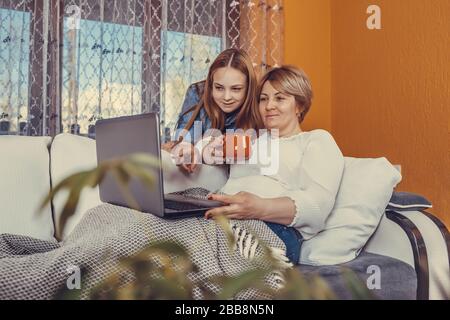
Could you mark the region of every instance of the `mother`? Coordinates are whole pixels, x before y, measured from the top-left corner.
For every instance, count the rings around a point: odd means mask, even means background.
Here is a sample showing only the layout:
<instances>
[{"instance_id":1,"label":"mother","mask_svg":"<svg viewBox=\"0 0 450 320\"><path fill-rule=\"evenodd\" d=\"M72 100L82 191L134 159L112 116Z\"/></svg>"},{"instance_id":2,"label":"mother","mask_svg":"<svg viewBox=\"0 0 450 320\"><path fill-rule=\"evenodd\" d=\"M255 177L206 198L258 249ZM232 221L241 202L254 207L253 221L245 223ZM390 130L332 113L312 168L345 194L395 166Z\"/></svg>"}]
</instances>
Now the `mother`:
<instances>
[{"instance_id":1,"label":"mother","mask_svg":"<svg viewBox=\"0 0 450 320\"><path fill-rule=\"evenodd\" d=\"M284 66L273 69L263 76L257 90L260 116L269 133L260 136L256 142L273 139L279 139L279 164L277 172L271 175L263 174L262 165L256 158L258 152L253 152L251 160L257 165L244 164L231 166L230 178L221 191L226 195L216 194L209 195L210 199L225 202L226 206L209 210L206 214L206 219L221 214L231 219L262 219L286 244L286 256L296 265L299 261L302 240L311 238L323 229L325 222L333 207L340 183L344 166L344 158L333 138L327 131L319 129L310 131L302 131L301 124L310 108L313 95L309 79L301 70L291 66ZM279 137L274 134L278 129Z\"/></svg>"}]
</instances>

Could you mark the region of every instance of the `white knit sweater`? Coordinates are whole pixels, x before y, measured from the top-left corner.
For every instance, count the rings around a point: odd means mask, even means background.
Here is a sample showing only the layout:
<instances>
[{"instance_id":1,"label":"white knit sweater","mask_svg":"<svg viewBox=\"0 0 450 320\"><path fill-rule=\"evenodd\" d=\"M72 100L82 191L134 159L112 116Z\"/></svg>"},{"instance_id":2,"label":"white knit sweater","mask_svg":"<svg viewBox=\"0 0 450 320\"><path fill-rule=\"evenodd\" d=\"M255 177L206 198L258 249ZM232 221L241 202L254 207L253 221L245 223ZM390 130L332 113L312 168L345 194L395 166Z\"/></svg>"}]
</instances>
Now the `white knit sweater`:
<instances>
[{"instance_id":1,"label":"white knit sweater","mask_svg":"<svg viewBox=\"0 0 450 320\"><path fill-rule=\"evenodd\" d=\"M290 226L296 227L306 240L312 237L324 228L325 222L333 207L343 173L344 163L344 158L339 148L333 138L327 131L319 129L307 132L303 132L286 138L282 137L278 139L279 147L279 164L275 174L265 174L260 171L267 162L259 160L257 149L261 147L261 142L273 141L269 134L264 134L258 138L257 144L253 143L252 154L249 162L255 164L235 164L231 166L229 179L221 191L227 194L235 194L241 191L247 191L264 198L289 197L293 200L296 206L296 214Z\"/></svg>"}]
</instances>

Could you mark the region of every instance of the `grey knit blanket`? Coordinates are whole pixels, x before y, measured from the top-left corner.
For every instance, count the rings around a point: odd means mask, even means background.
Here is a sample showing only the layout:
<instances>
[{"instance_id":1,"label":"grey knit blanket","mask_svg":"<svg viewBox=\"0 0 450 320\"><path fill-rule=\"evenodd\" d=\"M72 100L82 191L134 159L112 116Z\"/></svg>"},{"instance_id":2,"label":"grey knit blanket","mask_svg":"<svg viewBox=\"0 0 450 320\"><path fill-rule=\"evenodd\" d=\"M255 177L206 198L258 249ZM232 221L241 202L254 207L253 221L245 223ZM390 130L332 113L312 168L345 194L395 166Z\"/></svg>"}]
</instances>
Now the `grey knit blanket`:
<instances>
[{"instance_id":1,"label":"grey knit blanket","mask_svg":"<svg viewBox=\"0 0 450 320\"><path fill-rule=\"evenodd\" d=\"M235 247L230 249L226 234L216 222L202 218L193 218L174 220L167 220L130 209L104 204L88 211L72 233L62 242L48 242L27 237L7 234L0 235L0 300L9 299L53 299L60 288L67 284L67 280L73 273L73 266L78 267L87 274L83 278L81 299L88 299L91 289L119 268L117 263L120 259L137 253L152 241L170 240L181 244L188 249L191 259L199 268L198 272L189 275L195 280L200 280L217 275L236 275L252 267L252 259L262 255L261 244L251 235L256 235L259 240L273 249L275 254L279 254L280 260L286 260L284 255L285 249L284 243L261 221L251 220L243 221L234 220L230 221L234 236L237 241ZM280 286L280 279L276 272L267 276L264 280L268 286L275 289ZM241 299L262 298L257 296L254 289L244 291L236 298ZM201 291L197 291L195 298L202 299Z\"/></svg>"}]
</instances>

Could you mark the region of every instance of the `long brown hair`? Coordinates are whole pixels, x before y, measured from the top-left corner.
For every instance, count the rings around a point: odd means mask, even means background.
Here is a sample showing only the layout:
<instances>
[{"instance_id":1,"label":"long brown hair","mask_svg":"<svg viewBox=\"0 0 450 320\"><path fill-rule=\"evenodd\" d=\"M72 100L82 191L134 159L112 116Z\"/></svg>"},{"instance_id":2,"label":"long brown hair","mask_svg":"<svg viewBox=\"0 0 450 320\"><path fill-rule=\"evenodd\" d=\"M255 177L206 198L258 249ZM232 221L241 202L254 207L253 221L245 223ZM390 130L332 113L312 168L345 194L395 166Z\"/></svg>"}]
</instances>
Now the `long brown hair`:
<instances>
[{"instance_id":1,"label":"long brown hair","mask_svg":"<svg viewBox=\"0 0 450 320\"><path fill-rule=\"evenodd\" d=\"M225 124L225 114L215 102L212 95L214 74L217 69L224 67L231 67L243 73L247 79L247 88L246 97L236 117L236 128L249 129L253 128L258 129L262 127L258 109L256 103L256 91L257 81L255 72L251 60L244 50L231 48L224 51L219 54L210 67L208 73L202 98L198 104L185 112L184 114L193 111L191 118L187 123L184 129L189 130L192 126L201 109L204 108L211 122L211 128L224 130Z\"/></svg>"}]
</instances>

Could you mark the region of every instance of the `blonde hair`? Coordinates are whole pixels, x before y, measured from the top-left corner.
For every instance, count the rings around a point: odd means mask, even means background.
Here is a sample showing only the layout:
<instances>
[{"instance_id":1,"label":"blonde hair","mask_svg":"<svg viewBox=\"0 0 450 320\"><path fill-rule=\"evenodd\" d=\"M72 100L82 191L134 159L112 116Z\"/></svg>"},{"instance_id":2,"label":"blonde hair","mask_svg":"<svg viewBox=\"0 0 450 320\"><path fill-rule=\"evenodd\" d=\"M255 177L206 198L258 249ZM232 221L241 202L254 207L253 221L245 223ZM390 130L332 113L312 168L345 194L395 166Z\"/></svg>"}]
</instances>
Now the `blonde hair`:
<instances>
[{"instance_id":1,"label":"blonde hair","mask_svg":"<svg viewBox=\"0 0 450 320\"><path fill-rule=\"evenodd\" d=\"M219 54L210 67L206 80L204 92L201 101L195 106L186 111L185 114L194 110L193 114L184 129L189 130L192 126L201 109L204 108L211 122L211 128L224 130L225 124L225 113L219 107L214 100L212 95L214 74L217 69L224 67L231 67L243 73L247 79L247 88L246 97L236 117L236 128L248 129L260 127L261 125L259 113L256 104L256 88L257 84L256 75L250 58L244 50L231 48L226 50Z\"/></svg>"},{"instance_id":2,"label":"blonde hair","mask_svg":"<svg viewBox=\"0 0 450 320\"><path fill-rule=\"evenodd\" d=\"M257 89L257 100L259 104L261 92L264 85L267 81L277 90L283 93L294 96L297 104L302 110L299 116L299 123L303 122L304 119L310 108L312 103L313 93L310 81L308 77L303 70L297 68L296 66L285 65L280 67L269 70L260 80Z\"/></svg>"}]
</instances>

